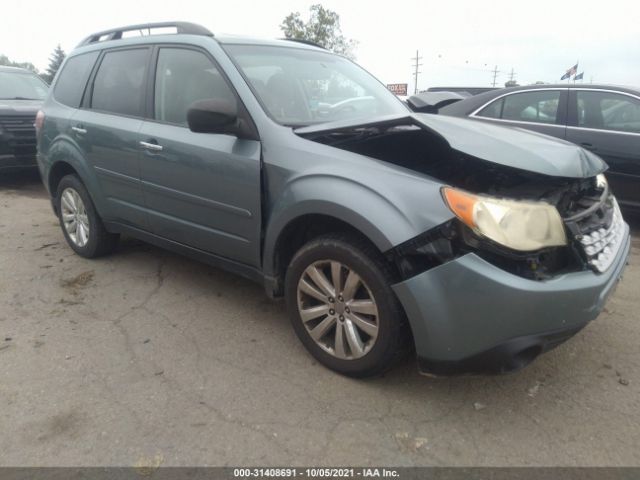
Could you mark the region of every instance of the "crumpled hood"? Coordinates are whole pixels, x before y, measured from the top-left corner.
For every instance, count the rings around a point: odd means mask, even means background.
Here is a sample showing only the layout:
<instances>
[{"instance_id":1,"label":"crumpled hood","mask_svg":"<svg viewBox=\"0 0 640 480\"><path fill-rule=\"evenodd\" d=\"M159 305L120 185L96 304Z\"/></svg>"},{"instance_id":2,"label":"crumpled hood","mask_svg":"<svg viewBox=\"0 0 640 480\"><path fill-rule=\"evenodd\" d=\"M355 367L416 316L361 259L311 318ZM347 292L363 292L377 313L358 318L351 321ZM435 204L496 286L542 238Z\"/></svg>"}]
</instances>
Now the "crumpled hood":
<instances>
[{"instance_id":1,"label":"crumpled hood","mask_svg":"<svg viewBox=\"0 0 640 480\"><path fill-rule=\"evenodd\" d=\"M295 132L303 136L369 127L388 127L410 125L421 127L442 137L452 149L493 163L546 175L573 178L586 178L594 176L606 170L608 166L601 158L574 144L545 135L517 128L499 126L461 118L424 114L409 114L381 116L367 121L343 121L320 124L296 129Z\"/></svg>"},{"instance_id":2,"label":"crumpled hood","mask_svg":"<svg viewBox=\"0 0 640 480\"><path fill-rule=\"evenodd\" d=\"M8 100L0 99L0 115L22 115L31 114L35 115L44 102L40 100Z\"/></svg>"}]
</instances>

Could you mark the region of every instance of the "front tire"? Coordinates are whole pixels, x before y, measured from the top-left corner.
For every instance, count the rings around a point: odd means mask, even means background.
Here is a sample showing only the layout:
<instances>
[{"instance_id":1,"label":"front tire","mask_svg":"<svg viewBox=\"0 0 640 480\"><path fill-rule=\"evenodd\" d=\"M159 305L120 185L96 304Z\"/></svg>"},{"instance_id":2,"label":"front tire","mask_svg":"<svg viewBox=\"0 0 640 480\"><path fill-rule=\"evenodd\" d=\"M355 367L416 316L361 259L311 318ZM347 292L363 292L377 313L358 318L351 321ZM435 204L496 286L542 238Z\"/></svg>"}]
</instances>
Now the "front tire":
<instances>
[{"instance_id":1,"label":"front tire","mask_svg":"<svg viewBox=\"0 0 640 480\"><path fill-rule=\"evenodd\" d=\"M70 247L79 255L86 258L95 258L112 252L117 245L118 235L109 233L105 228L98 214L85 186L77 175L68 175L63 177L58 185L55 201L61 227L66 240Z\"/></svg>"},{"instance_id":2,"label":"front tire","mask_svg":"<svg viewBox=\"0 0 640 480\"><path fill-rule=\"evenodd\" d=\"M295 332L308 350L320 363L342 374L354 377L366 377L378 375L392 367L405 357L411 350L410 336L404 312L390 286L393 276L391 268L377 250L366 242L354 236L335 234L317 238L304 245L291 260L285 279L285 294L288 312Z\"/></svg>"}]
</instances>

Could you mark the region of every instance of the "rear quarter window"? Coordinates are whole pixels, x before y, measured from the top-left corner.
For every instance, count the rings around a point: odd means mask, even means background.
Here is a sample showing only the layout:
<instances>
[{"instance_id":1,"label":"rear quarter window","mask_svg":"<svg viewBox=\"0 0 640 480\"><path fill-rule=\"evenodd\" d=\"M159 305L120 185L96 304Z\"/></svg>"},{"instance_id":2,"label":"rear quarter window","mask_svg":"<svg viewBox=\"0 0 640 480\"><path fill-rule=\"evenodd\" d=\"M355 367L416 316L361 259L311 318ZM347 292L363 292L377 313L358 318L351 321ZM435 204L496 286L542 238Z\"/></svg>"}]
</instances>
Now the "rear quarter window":
<instances>
[{"instance_id":1,"label":"rear quarter window","mask_svg":"<svg viewBox=\"0 0 640 480\"><path fill-rule=\"evenodd\" d=\"M502 110L504 102L504 98L501 98L493 102L483 109L476 115L480 116L490 118L500 119L502 114Z\"/></svg>"},{"instance_id":2,"label":"rear quarter window","mask_svg":"<svg viewBox=\"0 0 640 480\"><path fill-rule=\"evenodd\" d=\"M87 53L74 56L67 59L55 85L53 95L56 100L65 105L75 108L79 107L85 88L88 79L93 66L99 54L97 51Z\"/></svg>"}]
</instances>

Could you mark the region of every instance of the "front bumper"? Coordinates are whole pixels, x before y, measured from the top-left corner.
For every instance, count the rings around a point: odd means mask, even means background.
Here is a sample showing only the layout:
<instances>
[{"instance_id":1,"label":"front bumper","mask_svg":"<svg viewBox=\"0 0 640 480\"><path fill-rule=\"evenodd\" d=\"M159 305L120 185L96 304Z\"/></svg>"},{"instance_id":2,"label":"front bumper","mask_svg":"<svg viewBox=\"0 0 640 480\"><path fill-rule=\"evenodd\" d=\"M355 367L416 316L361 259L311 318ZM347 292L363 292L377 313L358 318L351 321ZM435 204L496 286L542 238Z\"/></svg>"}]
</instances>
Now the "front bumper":
<instances>
[{"instance_id":1,"label":"front bumper","mask_svg":"<svg viewBox=\"0 0 640 480\"><path fill-rule=\"evenodd\" d=\"M466 373L503 372L515 370L527 364L539 354L566 340L599 315L608 297L622 275L630 250L629 226L625 224L622 244L611 267L602 274L586 271L564 274L548 281L536 281L523 278L504 271L474 254L468 254L422 273L392 287L404 308L412 328L420 369L426 373L443 374Z\"/></svg>"}]
</instances>

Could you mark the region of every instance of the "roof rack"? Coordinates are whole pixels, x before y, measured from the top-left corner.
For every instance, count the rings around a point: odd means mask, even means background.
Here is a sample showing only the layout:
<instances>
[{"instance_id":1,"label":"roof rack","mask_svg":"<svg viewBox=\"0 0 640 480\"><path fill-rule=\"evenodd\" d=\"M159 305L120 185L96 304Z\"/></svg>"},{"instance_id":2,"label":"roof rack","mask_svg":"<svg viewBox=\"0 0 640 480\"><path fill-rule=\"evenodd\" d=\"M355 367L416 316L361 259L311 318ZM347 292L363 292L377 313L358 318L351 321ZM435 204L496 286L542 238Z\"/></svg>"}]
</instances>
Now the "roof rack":
<instances>
[{"instance_id":1,"label":"roof rack","mask_svg":"<svg viewBox=\"0 0 640 480\"><path fill-rule=\"evenodd\" d=\"M124 32L148 30L162 28L168 28L175 27L177 34L188 34L208 36L213 37L213 33L206 28L200 25L188 22L178 22L167 22L151 23L134 25L111 29L94 33L83 40L78 46L79 47L103 41L122 39Z\"/></svg>"},{"instance_id":2,"label":"roof rack","mask_svg":"<svg viewBox=\"0 0 640 480\"><path fill-rule=\"evenodd\" d=\"M312 41L304 39L290 38L281 38L281 40L290 41L308 45L327 50L326 48Z\"/></svg>"}]
</instances>

